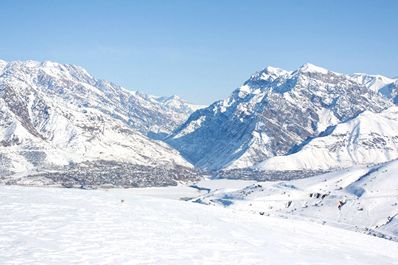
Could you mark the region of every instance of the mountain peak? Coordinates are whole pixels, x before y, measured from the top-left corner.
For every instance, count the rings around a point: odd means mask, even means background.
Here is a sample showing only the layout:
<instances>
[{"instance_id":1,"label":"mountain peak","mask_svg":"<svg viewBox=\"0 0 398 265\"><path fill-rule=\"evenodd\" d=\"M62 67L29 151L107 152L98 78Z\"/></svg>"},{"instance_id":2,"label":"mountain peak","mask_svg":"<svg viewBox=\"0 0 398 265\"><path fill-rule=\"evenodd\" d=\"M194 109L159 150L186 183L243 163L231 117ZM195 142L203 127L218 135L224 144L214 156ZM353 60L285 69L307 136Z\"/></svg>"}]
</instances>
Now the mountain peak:
<instances>
[{"instance_id":1,"label":"mountain peak","mask_svg":"<svg viewBox=\"0 0 398 265\"><path fill-rule=\"evenodd\" d=\"M176 95L172 95L170 96L164 96L158 97L154 96L154 97L156 100L156 101L165 103L176 102L183 103L187 102L178 96Z\"/></svg>"},{"instance_id":2,"label":"mountain peak","mask_svg":"<svg viewBox=\"0 0 398 265\"><path fill-rule=\"evenodd\" d=\"M5 65L7 64L14 68L19 69L20 67L27 68L41 69L47 72L53 72L51 73L60 72L77 72L83 75L92 76L83 67L71 64L65 64L52 61L48 60L44 61L26 60L22 60L6 62L7 61L0 60L0 65Z\"/></svg>"},{"instance_id":3,"label":"mountain peak","mask_svg":"<svg viewBox=\"0 0 398 265\"><path fill-rule=\"evenodd\" d=\"M272 66L267 66L266 68L259 72L261 76L267 75L268 76L280 76L285 75L290 73L290 72L280 68Z\"/></svg>"},{"instance_id":4,"label":"mountain peak","mask_svg":"<svg viewBox=\"0 0 398 265\"><path fill-rule=\"evenodd\" d=\"M174 100L183 101L179 96L175 95L172 95L166 98L169 100Z\"/></svg>"},{"instance_id":5,"label":"mountain peak","mask_svg":"<svg viewBox=\"0 0 398 265\"><path fill-rule=\"evenodd\" d=\"M289 71L276 67L272 66L268 66L262 70L258 72L255 73L251 78L251 80L269 80L271 77L271 80L281 77L285 76L287 77L295 73L311 73L324 74L328 74L330 71L324 68L310 63L306 63L299 67L297 70L293 71Z\"/></svg>"},{"instance_id":6,"label":"mountain peak","mask_svg":"<svg viewBox=\"0 0 398 265\"><path fill-rule=\"evenodd\" d=\"M277 74L286 72L288 72L280 68L272 66L267 66L264 70L264 72L266 72L270 74Z\"/></svg>"},{"instance_id":7,"label":"mountain peak","mask_svg":"<svg viewBox=\"0 0 398 265\"><path fill-rule=\"evenodd\" d=\"M175 110L175 111L185 113L191 113L199 109L206 107L207 106L202 105L198 105L189 103L187 101L176 95L171 95L173 96L154 97L155 100L161 104Z\"/></svg>"},{"instance_id":8,"label":"mountain peak","mask_svg":"<svg viewBox=\"0 0 398 265\"><path fill-rule=\"evenodd\" d=\"M306 73L317 73L326 74L330 71L326 69L315 65L310 63L307 63L303 65L298 69L299 72Z\"/></svg>"}]
</instances>

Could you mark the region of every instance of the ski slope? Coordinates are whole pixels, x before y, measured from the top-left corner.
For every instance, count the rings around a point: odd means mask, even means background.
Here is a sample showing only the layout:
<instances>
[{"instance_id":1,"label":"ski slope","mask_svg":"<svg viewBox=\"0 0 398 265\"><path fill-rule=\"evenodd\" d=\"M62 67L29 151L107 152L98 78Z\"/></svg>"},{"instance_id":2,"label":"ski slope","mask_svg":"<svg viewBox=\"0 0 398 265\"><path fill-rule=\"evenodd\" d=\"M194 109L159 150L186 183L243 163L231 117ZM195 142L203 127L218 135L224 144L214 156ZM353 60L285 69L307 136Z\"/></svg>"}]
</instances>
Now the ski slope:
<instances>
[{"instance_id":1,"label":"ski slope","mask_svg":"<svg viewBox=\"0 0 398 265\"><path fill-rule=\"evenodd\" d=\"M250 213L196 204L174 199L167 199L167 189L161 188L161 197L156 197L154 189L147 189L149 196L143 196L146 190L86 190L6 186L0 186L0 264L170 264L338 264L398 264L398 243L349 231L308 222L255 215ZM169 192L174 194L195 193L191 190L180 190L173 188Z\"/></svg>"}]
</instances>

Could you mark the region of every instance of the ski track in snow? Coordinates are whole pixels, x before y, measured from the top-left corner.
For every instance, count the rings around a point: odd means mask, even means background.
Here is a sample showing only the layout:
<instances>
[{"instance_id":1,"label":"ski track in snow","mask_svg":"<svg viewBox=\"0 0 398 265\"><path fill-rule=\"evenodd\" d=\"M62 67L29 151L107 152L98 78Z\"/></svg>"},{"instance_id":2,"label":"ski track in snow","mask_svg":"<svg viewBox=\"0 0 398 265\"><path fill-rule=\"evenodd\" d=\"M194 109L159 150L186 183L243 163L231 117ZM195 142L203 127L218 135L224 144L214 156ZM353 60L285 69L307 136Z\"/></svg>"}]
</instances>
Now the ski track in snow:
<instances>
[{"instance_id":1,"label":"ski track in snow","mask_svg":"<svg viewBox=\"0 0 398 265\"><path fill-rule=\"evenodd\" d=\"M134 194L133 190L101 190L89 191L69 189L0 186L0 264L241 264L398 264L398 243L335 228L302 221L279 219L175 200Z\"/></svg>"}]
</instances>

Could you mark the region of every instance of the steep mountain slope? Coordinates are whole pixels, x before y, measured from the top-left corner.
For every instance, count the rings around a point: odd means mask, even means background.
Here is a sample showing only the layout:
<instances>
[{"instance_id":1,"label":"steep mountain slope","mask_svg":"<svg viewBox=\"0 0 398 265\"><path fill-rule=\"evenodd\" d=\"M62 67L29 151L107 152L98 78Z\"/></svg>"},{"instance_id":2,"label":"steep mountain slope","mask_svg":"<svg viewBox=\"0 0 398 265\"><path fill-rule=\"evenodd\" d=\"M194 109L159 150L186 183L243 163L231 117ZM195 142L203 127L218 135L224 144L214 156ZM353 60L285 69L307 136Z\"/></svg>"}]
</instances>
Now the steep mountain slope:
<instances>
[{"instance_id":1,"label":"steep mountain slope","mask_svg":"<svg viewBox=\"0 0 398 265\"><path fill-rule=\"evenodd\" d=\"M264 215L282 216L286 218L291 218L308 220L340 227L398 241L398 160L389 162L371 167L357 166L312 177L298 180L248 183L244 188L230 189L227 184L224 188L213 189L208 193L192 200L200 203L224 206L236 210L247 211ZM202 181L196 185L203 189L207 188L206 181Z\"/></svg>"},{"instance_id":2,"label":"steep mountain slope","mask_svg":"<svg viewBox=\"0 0 398 265\"><path fill-rule=\"evenodd\" d=\"M183 179L195 175L191 165L181 157L179 153L163 143L149 139L144 134L151 131L168 132L183 119L183 112L188 114L189 105L180 110L168 108L166 104L158 102L155 97L146 96L137 92L131 92L105 81L95 79L80 67L49 62L3 62L0 74L0 144L1 177L19 172L35 177L7 178L3 181L14 183L29 183L34 180L43 183L70 183L67 185L93 185L112 184L120 186L143 185L158 185L175 183L173 179ZM99 172L99 168L104 169L102 165L107 165L105 172Z\"/></svg>"},{"instance_id":3,"label":"steep mountain slope","mask_svg":"<svg viewBox=\"0 0 398 265\"><path fill-rule=\"evenodd\" d=\"M255 74L239 88L227 99L216 102L207 108L194 112L186 122L174 131L167 141L178 150L190 161L197 166L209 170L229 169L250 167L271 157L289 154L295 152L310 139L326 132L329 127L356 117L360 113L366 110L374 112L379 112L394 105L395 96L397 89L397 81L389 78L361 74L347 75L336 73L310 64L306 64L295 71L291 72L272 67L267 68Z\"/></svg>"},{"instance_id":4,"label":"steep mountain slope","mask_svg":"<svg viewBox=\"0 0 398 265\"><path fill-rule=\"evenodd\" d=\"M374 164L383 162L398 158L398 107L392 107L380 113L375 113L367 111L363 112L357 117L344 123L339 124L329 130L329 134L312 139L299 151L293 154L282 156L275 156L255 166L262 170L327 170L333 168L341 168L364 164Z\"/></svg>"}]
</instances>

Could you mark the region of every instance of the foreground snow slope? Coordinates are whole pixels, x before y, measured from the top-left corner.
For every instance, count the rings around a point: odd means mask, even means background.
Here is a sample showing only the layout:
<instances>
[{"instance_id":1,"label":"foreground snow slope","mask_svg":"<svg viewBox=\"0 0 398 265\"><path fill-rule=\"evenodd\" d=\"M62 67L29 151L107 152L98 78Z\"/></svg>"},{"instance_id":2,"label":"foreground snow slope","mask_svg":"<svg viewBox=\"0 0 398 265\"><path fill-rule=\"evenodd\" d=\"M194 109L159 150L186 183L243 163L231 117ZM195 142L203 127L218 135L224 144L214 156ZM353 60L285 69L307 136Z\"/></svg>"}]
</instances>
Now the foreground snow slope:
<instances>
[{"instance_id":1,"label":"foreground snow slope","mask_svg":"<svg viewBox=\"0 0 398 265\"><path fill-rule=\"evenodd\" d=\"M213 189L207 194L193 200L201 203L226 206L232 209L267 215L283 216L289 218L310 220L382 237L398 241L398 159L388 163L371 167L359 166L298 180L250 183L238 189L229 189L227 185L221 188ZM214 186L214 184L203 181L197 185L204 188Z\"/></svg>"},{"instance_id":2,"label":"foreground snow slope","mask_svg":"<svg viewBox=\"0 0 398 265\"><path fill-rule=\"evenodd\" d=\"M398 264L398 244L393 242L361 234L306 222L280 219L238 212L180 201L133 195L126 190L106 190L87 191L70 189L7 187L2 186L0 190L0 264L7 264L246 264Z\"/></svg>"}]
</instances>

